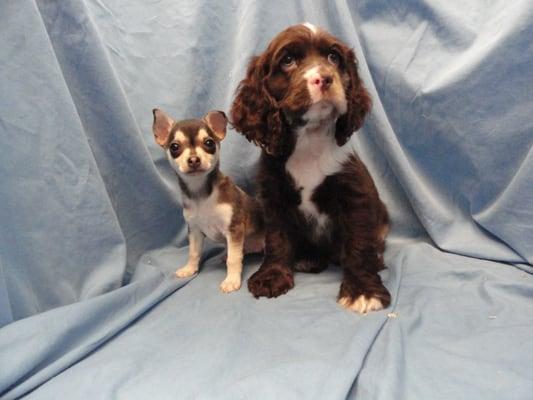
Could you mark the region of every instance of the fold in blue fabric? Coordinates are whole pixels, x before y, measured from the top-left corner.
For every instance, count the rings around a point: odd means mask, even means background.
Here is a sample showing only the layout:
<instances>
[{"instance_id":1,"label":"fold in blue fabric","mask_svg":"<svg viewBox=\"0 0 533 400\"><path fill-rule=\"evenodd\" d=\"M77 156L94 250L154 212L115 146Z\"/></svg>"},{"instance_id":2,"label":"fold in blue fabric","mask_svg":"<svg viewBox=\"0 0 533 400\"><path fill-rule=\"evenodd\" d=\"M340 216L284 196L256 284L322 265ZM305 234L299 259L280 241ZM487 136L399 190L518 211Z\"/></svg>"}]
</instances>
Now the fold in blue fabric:
<instances>
[{"instance_id":1,"label":"fold in blue fabric","mask_svg":"<svg viewBox=\"0 0 533 400\"><path fill-rule=\"evenodd\" d=\"M317 1L125 1L121 0L7 1L1 5L0 23L0 397L5 399L168 398L341 399L530 399L533 388L532 340L533 318L533 114L533 6L527 2L461 2ZM280 298L255 300L245 288L225 296L217 288L225 273L223 248L211 244L205 249L200 274L188 280L175 279L174 270L186 262L187 244L176 179L151 134L152 108L159 107L178 118L199 117L211 109L227 110L250 57L262 51L274 35L288 25L308 21L325 28L355 48L361 76L373 98L373 108L364 126L349 143L368 167L391 214L392 228L385 257L388 268L382 276L394 299L390 308L364 316L348 313L335 303L342 273L336 265L321 274L296 274L296 288ZM243 187L252 191L259 150L231 129L222 145L221 169ZM258 268L260 257L245 258L244 279Z\"/></svg>"}]
</instances>

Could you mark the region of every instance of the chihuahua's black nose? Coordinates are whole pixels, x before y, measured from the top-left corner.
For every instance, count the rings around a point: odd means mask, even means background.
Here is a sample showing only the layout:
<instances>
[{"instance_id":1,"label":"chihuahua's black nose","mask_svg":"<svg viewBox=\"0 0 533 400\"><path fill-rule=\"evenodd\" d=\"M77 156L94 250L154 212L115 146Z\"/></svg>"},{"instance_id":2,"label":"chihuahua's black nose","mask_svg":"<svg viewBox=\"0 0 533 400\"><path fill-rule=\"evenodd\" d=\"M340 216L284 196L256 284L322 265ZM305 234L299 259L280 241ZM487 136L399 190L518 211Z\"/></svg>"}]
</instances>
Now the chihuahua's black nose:
<instances>
[{"instance_id":1,"label":"chihuahua's black nose","mask_svg":"<svg viewBox=\"0 0 533 400\"><path fill-rule=\"evenodd\" d=\"M200 164L200 158L197 156L190 156L187 161L189 168L194 169L196 169Z\"/></svg>"}]
</instances>

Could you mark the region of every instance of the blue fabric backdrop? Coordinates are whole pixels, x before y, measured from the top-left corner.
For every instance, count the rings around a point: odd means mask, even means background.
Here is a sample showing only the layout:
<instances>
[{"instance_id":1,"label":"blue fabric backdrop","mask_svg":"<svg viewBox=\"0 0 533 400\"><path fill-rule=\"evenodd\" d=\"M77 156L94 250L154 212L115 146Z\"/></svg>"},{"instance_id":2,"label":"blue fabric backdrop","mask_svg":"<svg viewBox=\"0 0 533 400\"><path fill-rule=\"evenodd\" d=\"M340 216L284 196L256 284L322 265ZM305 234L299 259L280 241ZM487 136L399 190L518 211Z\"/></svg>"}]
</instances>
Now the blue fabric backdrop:
<instances>
[{"instance_id":1,"label":"blue fabric backdrop","mask_svg":"<svg viewBox=\"0 0 533 400\"><path fill-rule=\"evenodd\" d=\"M335 399L531 399L533 391L533 67L533 4L527 1L403 2L380 0L357 1L73 0L4 0L0 6L0 397L8 399L166 398ZM151 109L159 106L179 118L200 116L210 109L228 110L249 58L262 50L275 34L289 25L305 21L324 27L354 47L359 59L361 75L373 97L373 110L362 130L350 142L369 168L390 211L393 223L382 277L394 296L391 308L364 317L346 312L335 304L341 273L335 265L320 275L296 274L296 288L278 299L254 300L245 288L226 296L217 291L225 272L222 247L208 246L199 276L178 281L172 272L186 260L187 246L176 180L151 135ZM250 190L259 151L232 130L223 143L222 170ZM244 274L247 278L261 262L259 257L247 257Z\"/></svg>"}]
</instances>

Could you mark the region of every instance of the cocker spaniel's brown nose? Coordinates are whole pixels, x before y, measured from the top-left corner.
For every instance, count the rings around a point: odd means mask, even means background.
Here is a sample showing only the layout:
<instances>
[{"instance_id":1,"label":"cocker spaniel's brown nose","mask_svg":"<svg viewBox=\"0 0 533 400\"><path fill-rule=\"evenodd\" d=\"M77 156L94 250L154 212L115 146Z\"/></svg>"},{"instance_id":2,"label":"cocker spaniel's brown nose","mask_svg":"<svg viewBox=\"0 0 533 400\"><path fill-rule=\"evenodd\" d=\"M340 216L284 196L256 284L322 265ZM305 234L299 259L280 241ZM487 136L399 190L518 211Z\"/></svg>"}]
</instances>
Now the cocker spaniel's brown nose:
<instances>
[{"instance_id":1,"label":"cocker spaniel's brown nose","mask_svg":"<svg viewBox=\"0 0 533 400\"><path fill-rule=\"evenodd\" d=\"M333 79L332 75L320 73L318 72L309 77L309 80L310 84L318 88L322 91L326 91L331 85L333 83Z\"/></svg>"}]
</instances>

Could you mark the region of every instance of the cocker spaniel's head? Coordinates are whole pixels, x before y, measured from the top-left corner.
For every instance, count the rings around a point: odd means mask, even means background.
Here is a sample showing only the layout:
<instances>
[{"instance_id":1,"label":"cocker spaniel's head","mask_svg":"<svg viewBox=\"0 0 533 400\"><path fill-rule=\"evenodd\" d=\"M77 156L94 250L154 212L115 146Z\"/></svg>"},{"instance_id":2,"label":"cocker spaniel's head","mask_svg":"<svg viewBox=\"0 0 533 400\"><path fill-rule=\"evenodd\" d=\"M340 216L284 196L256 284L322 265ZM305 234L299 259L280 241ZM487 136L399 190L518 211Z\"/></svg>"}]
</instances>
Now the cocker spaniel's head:
<instances>
[{"instance_id":1,"label":"cocker spaniel's head","mask_svg":"<svg viewBox=\"0 0 533 400\"><path fill-rule=\"evenodd\" d=\"M251 59L246 74L237 89L231 111L232 125L247 138L262 147L267 153L275 156L283 154L290 144L290 139L295 128L305 125L318 128L328 122L335 122L335 138L339 146L344 145L352 134L361 127L363 121L371 106L371 100L357 73L357 62L354 52L341 41L327 32L308 23L289 27L277 35L262 54Z\"/></svg>"}]
</instances>

